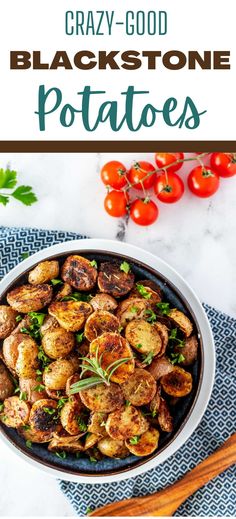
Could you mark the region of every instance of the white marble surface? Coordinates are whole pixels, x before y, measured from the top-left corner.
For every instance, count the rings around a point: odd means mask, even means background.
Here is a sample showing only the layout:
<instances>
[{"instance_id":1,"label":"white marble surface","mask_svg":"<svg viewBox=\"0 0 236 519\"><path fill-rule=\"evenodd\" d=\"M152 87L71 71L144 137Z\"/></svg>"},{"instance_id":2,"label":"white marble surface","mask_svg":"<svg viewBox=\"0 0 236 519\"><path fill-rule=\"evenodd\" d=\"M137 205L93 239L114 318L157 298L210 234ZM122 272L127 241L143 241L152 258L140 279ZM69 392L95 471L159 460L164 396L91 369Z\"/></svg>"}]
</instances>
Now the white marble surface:
<instances>
[{"instance_id":1,"label":"white marble surface","mask_svg":"<svg viewBox=\"0 0 236 519\"><path fill-rule=\"evenodd\" d=\"M158 255L176 268L193 287L201 299L236 317L235 287L236 283L236 243L235 239L236 223L236 177L221 182L221 188L213 198L207 200L195 198L188 192L180 202L171 206L159 203L160 217L154 225L146 229L136 226L130 221L127 226L118 220L110 218L103 210L103 199L105 195L105 189L99 179L99 167L107 161L116 158L124 162L127 168L133 159L153 160L153 154L79 154L60 154L0 154L0 167L5 167L8 162L18 172L21 183L33 185L40 201L31 207L25 207L13 200L7 208L0 205L0 225L15 226L28 226L75 231L94 237L104 237L114 239L121 235L125 241L138 245ZM0 446L0 488L5 490L0 495L0 515L13 516L57 516L73 515L72 509L58 490L56 481L32 470ZM181 174L185 177L189 165L184 167Z\"/></svg>"}]
</instances>

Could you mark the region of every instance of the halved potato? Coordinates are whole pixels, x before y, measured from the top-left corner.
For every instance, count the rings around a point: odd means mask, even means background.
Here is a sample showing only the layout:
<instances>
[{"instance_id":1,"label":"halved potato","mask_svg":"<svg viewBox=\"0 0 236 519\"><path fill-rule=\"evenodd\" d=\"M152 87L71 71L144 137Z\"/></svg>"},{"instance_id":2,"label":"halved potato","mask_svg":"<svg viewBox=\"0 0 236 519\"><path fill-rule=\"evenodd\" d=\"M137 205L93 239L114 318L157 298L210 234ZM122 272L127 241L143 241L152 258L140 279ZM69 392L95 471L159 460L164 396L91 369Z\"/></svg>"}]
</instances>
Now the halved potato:
<instances>
[{"instance_id":1,"label":"halved potato","mask_svg":"<svg viewBox=\"0 0 236 519\"><path fill-rule=\"evenodd\" d=\"M148 430L149 425L146 419L142 414L140 410L136 409L133 405L122 407L122 408L110 413L107 420L105 428L108 435L112 438L116 440L125 440L134 436L142 434Z\"/></svg>"},{"instance_id":2,"label":"halved potato","mask_svg":"<svg viewBox=\"0 0 236 519\"><path fill-rule=\"evenodd\" d=\"M102 436L92 433L88 432L86 435L84 447L84 450L90 449L94 447L98 442L101 437Z\"/></svg>"},{"instance_id":3,"label":"halved potato","mask_svg":"<svg viewBox=\"0 0 236 519\"><path fill-rule=\"evenodd\" d=\"M56 295L55 296L54 300L56 301L60 301L61 300L65 297L69 296L72 292L72 287L68 283L64 283L59 289Z\"/></svg>"},{"instance_id":4,"label":"halved potato","mask_svg":"<svg viewBox=\"0 0 236 519\"><path fill-rule=\"evenodd\" d=\"M48 282L52 279L57 278L59 275L59 265L58 261L52 260L51 261L47 261L41 262L31 271L30 272L28 278L28 282L33 285L38 285L43 284Z\"/></svg>"},{"instance_id":5,"label":"halved potato","mask_svg":"<svg viewBox=\"0 0 236 519\"><path fill-rule=\"evenodd\" d=\"M7 294L7 301L10 306L17 312L26 313L34 311L36 312L42 309L49 304L52 298L53 292L52 287L47 284L43 284L35 286L28 284L30 285L23 285L14 289Z\"/></svg>"},{"instance_id":6,"label":"halved potato","mask_svg":"<svg viewBox=\"0 0 236 519\"><path fill-rule=\"evenodd\" d=\"M4 339L9 336L16 326L17 325L16 318L18 314L14 309L9 306L5 305L0 305L0 339Z\"/></svg>"},{"instance_id":7,"label":"halved potato","mask_svg":"<svg viewBox=\"0 0 236 519\"><path fill-rule=\"evenodd\" d=\"M150 429L137 437L136 442L135 440L131 438L126 440L125 444L129 451L136 456L147 456L151 454L157 449L158 445L159 437L160 435L157 429L150 427Z\"/></svg>"},{"instance_id":8,"label":"halved potato","mask_svg":"<svg viewBox=\"0 0 236 519\"><path fill-rule=\"evenodd\" d=\"M177 309L171 309L169 313L168 314L168 318L183 332L186 337L190 336L193 330L193 326L191 322L187 316L182 312Z\"/></svg>"},{"instance_id":9,"label":"halved potato","mask_svg":"<svg viewBox=\"0 0 236 519\"><path fill-rule=\"evenodd\" d=\"M161 301L162 295L162 291L158 283L154 281L149 279L144 279L146 280L142 280L138 281L139 284L149 288L155 292L159 294L160 299Z\"/></svg>"},{"instance_id":10,"label":"halved potato","mask_svg":"<svg viewBox=\"0 0 236 519\"><path fill-rule=\"evenodd\" d=\"M109 312L99 310L92 313L88 318L85 324L84 333L87 340L91 342L92 341L101 335L106 332L113 332L118 331L120 324L118 318Z\"/></svg>"},{"instance_id":11,"label":"halved potato","mask_svg":"<svg viewBox=\"0 0 236 519\"><path fill-rule=\"evenodd\" d=\"M17 360L15 366L15 370L19 377L26 378L36 378L36 371L39 367L38 352L38 347L36 343L33 338L26 334L19 334L22 335L22 340L18 344L18 353Z\"/></svg>"},{"instance_id":12,"label":"halved potato","mask_svg":"<svg viewBox=\"0 0 236 519\"><path fill-rule=\"evenodd\" d=\"M100 452L104 455L113 458L121 459L127 457L130 453L125 444L124 441L120 440L116 440L112 438L107 436L99 440L97 446Z\"/></svg>"},{"instance_id":13,"label":"halved potato","mask_svg":"<svg viewBox=\"0 0 236 519\"><path fill-rule=\"evenodd\" d=\"M16 374L15 368L18 356L18 345L19 345L21 341L25 339L26 335L20 333L15 335L13 334L6 338L3 343L3 348L2 350L4 361L6 365L11 372L11 373Z\"/></svg>"},{"instance_id":14,"label":"halved potato","mask_svg":"<svg viewBox=\"0 0 236 519\"><path fill-rule=\"evenodd\" d=\"M105 293L98 293L91 299L90 303L95 311L99 310L111 312L115 311L118 305L118 304L114 298L110 295Z\"/></svg>"},{"instance_id":15,"label":"halved potato","mask_svg":"<svg viewBox=\"0 0 236 519\"><path fill-rule=\"evenodd\" d=\"M107 413L98 412L94 412L90 414L88 426L88 431L97 435L104 436L106 433L105 429L105 425L107 418Z\"/></svg>"},{"instance_id":16,"label":"halved potato","mask_svg":"<svg viewBox=\"0 0 236 519\"><path fill-rule=\"evenodd\" d=\"M70 390L71 385L79 381L80 379L80 375L77 373L75 373L67 379L65 392L68 397L72 396L71 395ZM80 401L81 400L79 394L80 393L76 393L78 394L72 395Z\"/></svg>"},{"instance_id":17,"label":"halved potato","mask_svg":"<svg viewBox=\"0 0 236 519\"><path fill-rule=\"evenodd\" d=\"M96 412L109 413L120 407L124 404L124 396L121 389L119 385L112 383L108 386L104 384L99 384L95 386L83 390L79 393L82 401L85 406L91 410Z\"/></svg>"},{"instance_id":18,"label":"halved potato","mask_svg":"<svg viewBox=\"0 0 236 519\"><path fill-rule=\"evenodd\" d=\"M72 436L61 436L54 432L53 437L48 446L48 450L53 452L64 451L70 453L76 453L84 450L83 444L82 443L80 439L80 435Z\"/></svg>"},{"instance_id":19,"label":"halved potato","mask_svg":"<svg viewBox=\"0 0 236 519\"><path fill-rule=\"evenodd\" d=\"M159 410L161 401L161 388L158 384L156 392L153 398L150 403L149 407L152 414L153 419L157 414Z\"/></svg>"},{"instance_id":20,"label":"halved potato","mask_svg":"<svg viewBox=\"0 0 236 519\"><path fill-rule=\"evenodd\" d=\"M120 269L121 264L119 263L103 262L105 263L101 263L98 276L98 286L101 292L104 292L109 294L116 298L124 296L131 290L134 284L134 274L130 271L126 273Z\"/></svg>"},{"instance_id":21,"label":"halved potato","mask_svg":"<svg viewBox=\"0 0 236 519\"><path fill-rule=\"evenodd\" d=\"M15 389L14 384L10 375L10 373L4 363L0 360L0 401L2 401L9 397L13 395Z\"/></svg>"},{"instance_id":22,"label":"halved potato","mask_svg":"<svg viewBox=\"0 0 236 519\"><path fill-rule=\"evenodd\" d=\"M48 366L44 370L43 375L43 379L46 389L54 390L58 390L65 389L67 380L70 377L76 372L76 368L70 360L64 359L60 359L53 362Z\"/></svg>"},{"instance_id":23,"label":"halved potato","mask_svg":"<svg viewBox=\"0 0 236 519\"><path fill-rule=\"evenodd\" d=\"M20 333L22 328L29 328L30 325L32 325L32 321L29 315L25 314L23 318L22 318L14 329L11 334L11 336L16 335Z\"/></svg>"},{"instance_id":24,"label":"halved potato","mask_svg":"<svg viewBox=\"0 0 236 519\"><path fill-rule=\"evenodd\" d=\"M62 267L61 277L64 281L78 290L83 291L88 291L92 289L95 285L97 278L97 271L95 267L91 265L91 262L87 259L78 255L72 255L68 256L65 262Z\"/></svg>"},{"instance_id":25,"label":"halved potato","mask_svg":"<svg viewBox=\"0 0 236 519\"><path fill-rule=\"evenodd\" d=\"M28 403L22 400L16 396L12 396L5 399L4 402L4 406L3 410L0 415L0 420L8 427L18 428L19 427L26 424L28 422L30 411L30 407Z\"/></svg>"},{"instance_id":26,"label":"halved potato","mask_svg":"<svg viewBox=\"0 0 236 519\"><path fill-rule=\"evenodd\" d=\"M166 375L174 370L174 366L173 365L169 360L168 358L163 356L164 357L158 357L154 358L151 364L148 368L148 370L153 376L155 380L159 380L162 376Z\"/></svg>"},{"instance_id":27,"label":"halved potato","mask_svg":"<svg viewBox=\"0 0 236 519\"><path fill-rule=\"evenodd\" d=\"M165 432L172 432L173 430L173 419L170 413L169 407L168 406L166 402L162 397L160 400L160 404L158 414L158 422L161 429Z\"/></svg>"},{"instance_id":28,"label":"halved potato","mask_svg":"<svg viewBox=\"0 0 236 519\"><path fill-rule=\"evenodd\" d=\"M59 324L56 318L52 316L48 315L46 315L43 322L42 327L41 325L40 330L41 336L44 336L47 332L52 331L59 327Z\"/></svg>"},{"instance_id":29,"label":"halved potato","mask_svg":"<svg viewBox=\"0 0 236 519\"><path fill-rule=\"evenodd\" d=\"M157 388L156 383L153 377L147 370L143 369L135 369L134 373L129 376L128 380L122 384L122 389L126 399L130 403L135 406L140 406L147 405L154 397Z\"/></svg>"},{"instance_id":30,"label":"halved potato","mask_svg":"<svg viewBox=\"0 0 236 519\"><path fill-rule=\"evenodd\" d=\"M50 432L56 431L61 427L59 421L57 402L51 399L42 399L34 403L31 409L29 419L29 423L32 428L37 431Z\"/></svg>"},{"instance_id":31,"label":"halved potato","mask_svg":"<svg viewBox=\"0 0 236 519\"><path fill-rule=\"evenodd\" d=\"M26 393L28 402L33 403L44 398L47 398L47 394L42 383L37 381L35 376L35 378L20 378L19 381L19 386L20 390L22 393Z\"/></svg>"},{"instance_id":32,"label":"halved potato","mask_svg":"<svg viewBox=\"0 0 236 519\"><path fill-rule=\"evenodd\" d=\"M147 284L149 280L145 280L143 281L138 281L134 286L130 294L130 297L143 298L147 300L154 305L155 305L161 301L161 299L160 290L156 291Z\"/></svg>"},{"instance_id":33,"label":"halved potato","mask_svg":"<svg viewBox=\"0 0 236 519\"><path fill-rule=\"evenodd\" d=\"M107 370L110 365L115 362L122 359L129 359L116 369L111 376L111 381L121 384L133 373L135 364L134 363L134 358L130 347L126 339L117 333L107 332L91 342L90 347L90 356L95 358L97 354L99 359L101 359L101 365L104 370Z\"/></svg>"},{"instance_id":34,"label":"halved potato","mask_svg":"<svg viewBox=\"0 0 236 519\"><path fill-rule=\"evenodd\" d=\"M144 319L147 315L147 310L150 310L151 307L149 301L144 299L138 298L129 298L119 303L116 315L120 321L120 324L123 328L131 321L139 319Z\"/></svg>"},{"instance_id":35,"label":"halved potato","mask_svg":"<svg viewBox=\"0 0 236 519\"><path fill-rule=\"evenodd\" d=\"M151 324L144 320L141 319L132 321L128 324L125 330L125 334L126 338L132 347L140 353L146 355L151 352L154 356L158 355L161 350L162 346L162 340L158 328L155 324Z\"/></svg>"},{"instance_id":36,"label":"halved potato","mask_svg":"<svg viewBox=\"0 0 236 519\"><path fill-rule=\"evenodd\" d=\"M181 397L185 396L191 392L192 388L192 377L190 373L179 367L175 366L172 372L162 377L160 380L161 385L165 392L167 394L174 397Z\"/></svg>"},{"instance_id":37,"label":"halved potato","mask_svg":"<svg viewBox=\"0 0 236 519\"><path fill-rule=\"evenodd\" d=\"M75 345L75 337L73 333L68 331L61 327L55 329L46 333L45 334L42 339L42 346L47 356L53 359L57 359L65 357L71 352Z\"/></svg>"},{"instance_id":38,"label":"halved potato","mask_svg":"<svg viewBox=\"0 0 236 519\"><path fill-rule=\"evenodd\" d=\"M174 350L175 353L178 353L183 355L184 359L181 363L181 365L188 366L194 363L197 358L198 348L198 342L197 337L194 335L188 338L187 338L184 344L184 346L176 346Z\"/></svg>"},{"instance_id":39,"label":"halved potato","mask_svg":"<svg viewBox=\"0 0 236 519\"><path fill-rule=\"evenodd\" d=\"M66 399L66 394L64 390L53 390L46 387L45 388L47 397L46 395L46 399L47 398L53 399L58 401L62 399Z\"/></svg>"},{"instance_id":40,"label":"halved potato","mask_svg":"<svg viewBox=\"0 0 236 519\"><path fill-rule=\"evenodd\" d=\"M168 344L169 336L169 331L166 325L157 321L155 322L155 326L159 333L162 341L162 346L158 356L160 356L164 355Z\"/></svg>"},{"instance_id":41,"label":"halved potato","mask_svg":"<svg viewBox=\"0 0 236 519\"><path fill-rule=\"evenodd\" d=\"M78 400L72 396L65 404L61 410L60 418L62 425L67 432L72 435L76 435L80 434L82 435L86 432L87 428L81 413L83 406L81 406Z\"/></svg>"},{"instance_id":42,"label":"halved potato","mask_svg":"<svg viewBox=\"0 0 236 519\"><path fill-rule=\"evenodd\" d=\"M77 301L54 301L50 306L48 310L49 314L56 318L60 325L62 327L68 331L76 332L82 329L84 325L86 320L92 312L92 308L91 305L85 302Z\"/></svg>"},{"instance_id":43,"label":"halved potato","mask_svg":"<svg viewBox=\"0 0 236 519\"><path fill-rule=\"evenodd\" d=\"M36 430L30 426L26 425L27 426L22 426L17 429L17 432L27 441L29 441L35 443L47 443L51 440L53 436L53 432L51 431L40 431Z\"/></svg>"}]
</instances>

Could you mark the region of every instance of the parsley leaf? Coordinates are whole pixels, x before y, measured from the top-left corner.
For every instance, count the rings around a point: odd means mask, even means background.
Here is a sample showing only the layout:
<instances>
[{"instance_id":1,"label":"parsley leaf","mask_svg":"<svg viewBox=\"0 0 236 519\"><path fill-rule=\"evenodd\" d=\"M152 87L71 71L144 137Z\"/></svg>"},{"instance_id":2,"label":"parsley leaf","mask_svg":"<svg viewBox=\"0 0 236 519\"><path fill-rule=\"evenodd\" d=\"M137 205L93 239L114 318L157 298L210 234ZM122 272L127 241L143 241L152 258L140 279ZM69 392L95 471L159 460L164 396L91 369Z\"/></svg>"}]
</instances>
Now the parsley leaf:
<instances>
[{"instance_id":1,"label":"parsley leaf","mask_svg":"<svg viewBox=\"0 0 236 519\"><path fill-rule=\"evenodd\" d=\"M80 332L82 333L78 333L75 335L76 339L77 342L80 343L83 341L84 336L84 332Z\"/></svg>"},{"instance_id":2,"label":"parsley leaf","mask_svg":"<svg viewBox=\"0 0 236 519\"><path fill-rule=\"evenodd\" d=\"M22 321L23 317L24 316L19 315L17 316L16 317L16 322L18 322Z\"/></svg>"},{"instance_id":3,"label":"parsley leaf","mask_svg":"<svg viewBox=\"0 0 236 519\"><path fill-rule=\"evenodd\" d=\"M0 171L0 189L11 189L15 187L17 183L17 172L12 170L12 171L8 169L5 170L1 168Z\"/></svg>"},{"instance_id":4,"label":"parsley leaf","mask_svg":"<svg viewBox=\"0 0 236 519\"><path fill-rule=\"evenodd\" d=\"M169 303L161 302L160 303L156 303L156 305L158 309L162 315L168 315L170 311L170 305Z\"/></svg>"},{"instance_id":5,"label":"parsley leaf","mask_svg":"<svg viewBox=\"0 0 236 519\"><path fill-rule=\"evenodd\" d=\"M170 357L170 362L174 365L178 363L180 363L184 361L185 360L185 356L183 354L179 353L171 353L170 355L171 359Z\"/></svg>"},{"instance_id":6,"label":"parsley leaf","mask_svg":"<svg viewBox=\"0 0 236 519\"><path fill-rule=\"evenodd\" d=\"M54 286L61 284L63 284L63 282L59 279L51 279L51 284Z\"/></svg>"},{"instance_id":7,"label":"parsley leaf","mask_svg":"<svg viewBox=\"0 0 236 519\"><path fill-rule=\"evenodd\" d=\"M147 319L147 322L152 323L156 321L157 320L157 316L156 315L152 309L149 309L145 311L145 314L149 316Z\"/></svg>"},{"instance_id":8,"label":"parsley leaf","mask_svg":"<svg viewBox=\"0 0 236 519\"><path fill-rule=\"evenodd\" d=\"M98 266L96 260L92 260L90 263L91 266L96 268L96 270Z\"/></svg>"},{"instance_id":9,"label":"parsley leaf","mask_svg":"<svg viewBox=\"0 0 236 519\"><path fill-rule=\"evenodd\" d=\"M142 363L146 366L151 364L154 356L154 353L150 351L146 356L144 355L142 355Z\"/></svg>"},{"instance_id":10,"label":"parsley leaf","mask_svg":"<svg viewBox=\"0 0 236 519\"><path fill-rule=\"evenodd\" d=\"M178 331L177 328L173 328L175 329L172 329L170 334L169 337L169 341L173 341L177 342L179 347L184 347L185 344L183 340L179 339L177 336Z\"/></svg>"},{"instance_id":11,"label":"parsley leaf","mask_svg":"<svg viewBox=\"0 0 236 519\"><path fill-rule=\"evenodd\" d=\"M0 403L0 412L2 412L4 408L4 403Z\"/></svg>"},{"instance_id":12,"label":"parsley leaf","mask_svg":"<svg viewBox=\"0 0 236 519\"><path fill-rule=\"evenodd\" d=\"M62 452L55 452L55 455L60 458L62 459L66 459L67 455L68 454L64 451L60 451Z\"/></svg>"},{"instance_id":13,"label":"parsley leaf","mask_svg":"<svg viewBox=\"0 0 236 519\"><path fill-rule=\"evenodd\" d=\"M130 264L128 262L124 261L123 261L120 266L120 270L127 274L130 272L131 268Z\"/></svg>"},{"instance_id":14,"label":"parsley leaf","mask_svg":"<svg viewBox=\"0 0 236 519\"><path fill-rule=\"evenodd\" d=\"M90 458L90 462L95 463L97 463L98 460L94 457L92 456L90 456L89 460Z\"/></svg>"},{"instance_id":15,"label":"parsley leaf","mask_svg":"<svg viewBox=\"0 0 236 519\"><path fill-rule=\"evenodd\" d=\"M87 426L84 420L80 415L77 419L80 431L82 432L86 432L87 430Z\"/></svg>"},{"instance_id":16,"label":"parsley leaf","mask_svg":"<svg viewBox=\"0 0 236 519\"><path fill-rule=\"evenodd\" d=\"M16 199L23 203L24 205L29 206L36 202L38 200L36 196L32 190L32 188L33 187L21 185L23 186L19 186L11 195L12 196Z\"/></svg>"},{"instance_id":17,"label":"parsley leaf","mask_svg":"<svg viewBox=\"0 0 236 519\"><path fill-rule=\"evenodd\" d=\"M79 292L74 292L68 296L63 297L61 300L62 301L78 301L89 302L92 298L93 296L90 294L83 294Z\"/></svg>"},{"instance_id":18,"label":"parsley leaf","mask_svg":"<svg viewBox=\"0 0 236 519\"><path fill-rule=\"evenodd\" d=\"M137 309L138 311L137 307L133 306L130 308L130 311L133 313L137 313Z\"/></svg>"},{"instance_id":19,"label":"parsley leaf","mask_svg":"<svg viewBox=\"0 0 236 519\"><path fill-rule=\"evenodd\" d=\"M4 205L5 206L7 205L9 201L9 197L0 194L0 203Z\"/></svg>"},{"instance_id":20,"label":"parsley leaf","mask_svg":"<svg viewBox=\"0 0 236 519\"><path fill-rule=\"evenodd\" d=\"M33 391L40 392L45 390L45 386L42 384L38 384L40 385L36 385L33 389Z\"/></svg>"},{"instance_id":21,"label":"parsley leaf","mask_svg":"<svg viewBox=\"0 0 236 519\"><path fill-rule=\"evenodd\" d=\"M135 445L138 444L139 440L140 440L140 436L135 436L131 438L130 437L129 441L131 445Z\"/></svg>"},{"instance_id":22,"label":"parsley leaf","mask_svg":"<svg viewBox=\"0 0 236 519\"><path fill-rule=\"evenodd\" d=\"M136 287L140 295L146 299L150 299L151 297L151 292L148 292L148 291L144 285L140 284L139 285L137 282Z\"/></svg>"},{"instance_id":23,"label":"parsley leaf","mask_svg":"<svg viewBox=\"0 0 236 519\"><path fill-rule=\"evenodd\" d=\"M28 440L26 442L26 447L30 449L32 448L32 441Z\"/></svg>"}]
</instances>

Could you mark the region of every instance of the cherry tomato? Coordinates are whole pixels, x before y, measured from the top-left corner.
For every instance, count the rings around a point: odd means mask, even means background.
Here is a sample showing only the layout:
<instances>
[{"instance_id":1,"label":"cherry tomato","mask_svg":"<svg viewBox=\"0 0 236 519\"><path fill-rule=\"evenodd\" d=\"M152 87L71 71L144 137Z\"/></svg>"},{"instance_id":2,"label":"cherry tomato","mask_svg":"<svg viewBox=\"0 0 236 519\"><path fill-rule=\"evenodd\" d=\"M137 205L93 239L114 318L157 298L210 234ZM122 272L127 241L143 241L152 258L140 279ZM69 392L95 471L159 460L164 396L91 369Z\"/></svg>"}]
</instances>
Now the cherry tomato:
<instances>
[{"instance_id":1,"label":"cherry tomato","mask_svg":"<svg viewBox=\"0 0 236 519\"><path fill-rule=\"evenodd\" d=\"M236 174L236 154L232 153L221 153L217 152L219 153L213 153L211 156L211 166L216 173L220 176L225 178L233 176Z\"/></svg>"},{"instance_id":2,"label":"cherry tomato","mask_svg":"<svg viewBox=\"0 0 236 519\"><path fill-rule=\"evenodd\" d=\"M113 190L107 194L104 201L104 207L107 213L111 216L115 217L119 217L124 216L127 212L127 206L129 199L127 193L126 193L122 191L117 191Z\"/></svg>"},{"instance_id":3,"label":"cherry tomato","mask_svg":"<svg viewBox=\"0 0 236 519\"><path fill-rule=\"evenodd\" d=\"M218 175L214 170L207 166L198 166L191 171L188 177L188 186L191 192L197 196L202 198L206 198L211 196L218 190L220 181Z\"/></svg>"},{"instance_id":4,"label":"cherry tomato","mask_svg":"<svg viewBox=\"0 0 236 519\"><path fill-rule=\"evenodd\" d=\"M166 174L164 173L158 176L157 177L154 184L154 190L158 199L163 202L168 203L174 203L178 201L182 197L184 193L184 184L181 178L177 174L173 173L168 173Z\"/></svg>"},{"instance_id":5,"label":"cherry tomato","mask_svg":"<svg viewBox=\"0 0 236 519\"><path fill-rule=\"evenodd\" d=\"M137 199L132 203L130 211L130 216L133 221L137 224L143 226L147 226L152 224L157 220L159 212L158 208L154 202L148 199Z\"/></svg>"},{"instance_id":6,"label":"cherry tomato","mask_svg":"<svg viewBox=\"0 0 236 519\"><path fill-rule=\"evenodd\" d=\"M101 176L102 182L106 185L110 186L115 189L119 190L123 188L127 183L126 176L125 177L126 169L125 167L121 162L117 161L111 161L107 163L106 163L101 170Z\"/></svg>"},{"instance_id":7,"label":"cherry tomato","mask_svg":"<svg viewBox=\"0 0 236 519\"><path fill-rule=\"evenodd\" d=\"M182 153L156 153L155 156L155 160L158 167L159 168L163 168L170 165L170 164L174 163L178 160L182 160L184 158L184 154ZM183 163L179 162L181 163L176 164L173 166L168 167L168 172L173 173L177 171L182 167Z\"/></svg>"},{"instance_id":8,"label":"cherry tomato","mask_svg":"<svg viewBox=\"0 0 236 519\"><path fill-rule=\"evenodd\" d=\"M153 165L145 161L139 161L134 164L129 171L127 176L129 181L131 184L135 184L133 187L138 190L142 190L142 184L144 188L145 189L150 189L153 185L155 178L155 174L151 174L151 172L155 172L155 169ZM146 178L145 177L150 173L150 174L151 175Z\"/></svg>"}]
</instances>

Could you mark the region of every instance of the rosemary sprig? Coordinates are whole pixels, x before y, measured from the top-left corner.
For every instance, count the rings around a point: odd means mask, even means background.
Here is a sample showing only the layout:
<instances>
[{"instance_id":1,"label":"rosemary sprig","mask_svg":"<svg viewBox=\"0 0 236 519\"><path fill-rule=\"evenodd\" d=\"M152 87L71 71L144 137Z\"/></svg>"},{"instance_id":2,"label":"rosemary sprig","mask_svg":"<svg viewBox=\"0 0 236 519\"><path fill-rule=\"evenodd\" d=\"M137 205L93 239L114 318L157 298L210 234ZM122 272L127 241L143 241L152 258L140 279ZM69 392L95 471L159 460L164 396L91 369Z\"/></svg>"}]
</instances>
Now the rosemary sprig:
<instances>
[{"instance_id":1,"label":"rosemary sprig","mask_svg":"<svg viewBox=\"0 0 236 519\"><path fill-rule=\"evenodd\" d=\"M84 389L103 383L109 386L110 384L110 380L114 372L122 365L130 360L130 358L125 358L119 359L110 364L107 369L103 369L101 364L104 351L100 356L97 348L95 358L82 357L81 359L83 362L80 367L82 368L81 373L81 378L86 371L90 371L95 375L81 380L71 385L70 390L70 394L74 394Z\"/></svg>"}]
</instances>

